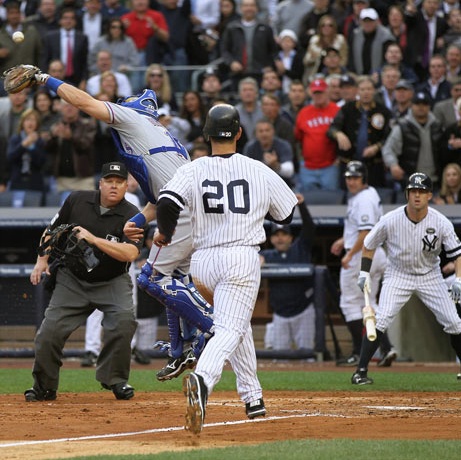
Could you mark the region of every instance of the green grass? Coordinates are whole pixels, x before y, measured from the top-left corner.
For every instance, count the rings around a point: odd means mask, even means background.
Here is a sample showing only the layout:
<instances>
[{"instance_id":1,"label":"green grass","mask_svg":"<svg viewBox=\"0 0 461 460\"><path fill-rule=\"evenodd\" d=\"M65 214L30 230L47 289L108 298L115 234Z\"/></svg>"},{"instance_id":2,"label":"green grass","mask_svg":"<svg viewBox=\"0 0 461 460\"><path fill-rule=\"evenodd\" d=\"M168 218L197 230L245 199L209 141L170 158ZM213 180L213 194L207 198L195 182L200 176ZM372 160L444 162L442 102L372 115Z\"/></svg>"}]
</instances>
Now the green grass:
<instances>
[{"instance_id":1,"label":"green grass","mask_svg":"<svg viewBox=\"0 0 461 460\"><path fill-rule=\"evenodd\" d=\"M350 380L353 370L343 371L317 371L313 372L297 371L259 371L258 375L264 390L304 391L358 391L362 393L368 391L436 391L459 392L461 388L461 382L457 381L455 373L416 372L408 373L375 371L371 369L369 373L375 380L374 385L360 386L351 385ZM91 392L96 391L101 387L95 379L95 369L62 369L59 392ZM138 391L155 391L176 392L181 391L181 379L177 379L167 382L161 383L156 380L154 370L132 370L131 374L130 383ZM30 369L0 369L0 394L7 394L20 393L32 385L32 378ZM235 390L235 375L230 371L224 371L222 378L215 390Z\"/></svg>"},{"instance_id":2,"label":"green grass","mask_svg":"<svg viewBox=\"0 0 461 460\"><path fill-rule=\"evenodd\" d=\"M360 441L344 439L339 439L334 441L314 440L290 441L260 444L256 446L240 446L217 449L195 450L184 452L166 452L154 455L104 456L78 457L78 459L93 460L175 460L179 459L196 460L233 460L237 458L247 460L263 460L267 459L276 460L286 459L291 460L305 460L309 459L322 460L330 460L334 459L343 460L415 460L432 459L436 458L445 460L458 459L461 446L461 442L453 441Z\"/></svg>"}]
</instances>

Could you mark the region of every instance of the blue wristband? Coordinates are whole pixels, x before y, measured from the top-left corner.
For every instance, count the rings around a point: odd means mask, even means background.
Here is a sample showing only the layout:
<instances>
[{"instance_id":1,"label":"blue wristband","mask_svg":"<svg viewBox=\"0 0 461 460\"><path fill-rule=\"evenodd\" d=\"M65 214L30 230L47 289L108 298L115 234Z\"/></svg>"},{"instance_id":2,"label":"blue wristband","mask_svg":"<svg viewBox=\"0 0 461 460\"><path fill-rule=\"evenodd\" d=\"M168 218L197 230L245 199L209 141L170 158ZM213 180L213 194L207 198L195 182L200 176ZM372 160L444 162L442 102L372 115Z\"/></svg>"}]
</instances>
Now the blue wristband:
<instances>
[{"instance_id":1,"label":"blue wristband","mask_svg":"<svg viewBox=\"0 0 461 460\"><path fill-rule=\"evenodd\" d=\"M45 84L46 88L47 87L57 94L57 89L58 91L59 86L61 86L64 82L56 78L49 76Z\"/></svg>"},{"instance_id":2,"label":"blue wristband","mask_svg":"<svg viewBox=\"0 0 461 460\"><path fill-rule=\"evenodd\" d=\"M130 222L134 222L138 228L139 228L143 227L146 223L146 219L144 215L142 213L138 213L129 220Z\"/></svg>"}]
</instances>

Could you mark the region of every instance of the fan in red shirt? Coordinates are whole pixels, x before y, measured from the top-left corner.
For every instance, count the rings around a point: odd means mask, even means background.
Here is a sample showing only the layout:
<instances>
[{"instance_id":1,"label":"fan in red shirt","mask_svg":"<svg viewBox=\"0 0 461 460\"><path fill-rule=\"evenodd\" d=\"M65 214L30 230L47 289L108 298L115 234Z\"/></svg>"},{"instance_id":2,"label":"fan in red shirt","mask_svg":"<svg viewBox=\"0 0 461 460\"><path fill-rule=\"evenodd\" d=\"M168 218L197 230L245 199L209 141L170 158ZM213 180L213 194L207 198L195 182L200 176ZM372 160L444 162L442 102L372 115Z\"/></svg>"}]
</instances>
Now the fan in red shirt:
<instances>
[{"instance_id":1,"label":"fan in red shirt","mask_svg":"<svg viewBox=\"0 0 461 460\"><path fill-rule=\"evenodd\" d=\"M295 132L296 139L301 145L304 162L300 169L299 174L300 185L303 192L319 189L326 190L337 190L339 186L338 166L336 161L337 155L337 147L335 143L327 138L326 134L339 108L336 104L330 101L328 93L328 86L324 79L316 79L309 86L312 99L312 103L300 110L296 119Z\"/></svg>"},{"instance_id":2,"label":"fan in red shirt","mask_svg":"<svg viewBox=\"0 0 461 460\"><path fill-rule=\"evenodd\" d=\"M132 11L122 16L121 19L125 27L125 34L132 38L139 52L145 50L148 41L152 36L156 36L160 41L167 42L169 39L168 25L164 16L161 12L156 11L149 8L149 0L132 0Z\"/></svg>"}]
</instances>

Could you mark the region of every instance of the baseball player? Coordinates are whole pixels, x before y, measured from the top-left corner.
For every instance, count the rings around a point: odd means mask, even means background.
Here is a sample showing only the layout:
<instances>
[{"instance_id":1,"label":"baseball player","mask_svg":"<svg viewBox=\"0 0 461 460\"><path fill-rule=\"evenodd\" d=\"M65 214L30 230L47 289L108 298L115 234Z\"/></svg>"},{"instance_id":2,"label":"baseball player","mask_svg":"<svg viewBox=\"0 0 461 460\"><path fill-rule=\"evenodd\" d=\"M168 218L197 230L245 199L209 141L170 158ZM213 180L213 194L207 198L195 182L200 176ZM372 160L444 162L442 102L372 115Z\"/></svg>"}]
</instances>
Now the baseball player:
<instances>
[{"instance_id":1,"label":"baseball player","mask_svg":"<svg viewBox=\"0 0 461 460\"><path fill-rule=\"evenodd\" d=\"M375 188L368 185L368 174L367 167L361 161L350 161L347 165L344 175L347 189L349 193L347 213L344 223L343 236L332 244L331 250L332 254L340 256L345 249L345 255L341 259L340 282L340 307L345 318L346 324L352 336L353 347L351 356L337 360L336 365L341 366L357 366L361 347L363 332L363 325L362 310L365 306L364 297L357 285L356 280L360 270L361 251L364 239L383 214L383 211L380 198ZM371 291L370 296L373 308L377 307L376 301L386 262L386 256L384 250L380 247L375 256L371 270L372 276ZM388 367L397 356L390 343L386 333L383 338L381 345L383 358L378 362L379 366Z\"/></svg>"},{"instance_id":2,"label":"baseball player","mask_svg":"<svg viewBox=\"0 0 461 460\"><path fill-rule=\"evenodd\" d=\"M246 406L246 413L249 419L266 414L261 387L256 372L257 364L251 326L251 319L260 284L259 246L266 238L263 225L265 217L282 225L290 222L298 199L279 175L261 162L253 160L235 152L237 142L242 132L238 110L227 104L219 104L209 110L204 129L204 135L210 138L213 156L200 158L178 170L173 178L160 193L157 208L158 234L154 235L154 243L162 247L171 241L181 211L186 207L191 209L194 253L192 257L191 272L199 288L209 300L213 297L214 307L215 334L209 341L198 361L196 371L184 377L183 388L187 398L186 428L196 434L202 430L207 400L221 376L224 363L229 360L237 377L238 391Z\"/></svg>"},{"instance_id":3,"label":"baseball player","mask_svg":"<svg viewBox=\"0 0 461 460\"><path fill-rule=\"evenodd\" d=\"M38 83L44 85L63 99L89 115L108 124L112 129L112 133L120 156L127 168L138 182L149 202L142 211L133 217L125 227L125 234L132 240L141 239L145 223L154 219L156 198L162 186L168 182L179 167L191 161L185 148L157 120L157 99L154 91L146 89L140 94L119 100L116 104L97 100L88 94L45 73L37 73L35 77ZM207 304L195 288L189 276L190 256L192 248L190 217L186 207L181 213L175 235L171 245L158 253L158 248L152 249L149 260L144 266L138 278L139 286L166 306L170 338L169 351L171 356L167 365L157 373L158 380L166 380L177 376L187 368L193 367L206 339L213 334L213 322L210 313L211 306ZM196 337L194 333L195 327L204 333ZM180 326L180 317L185 319Z\"/></svg>"},{"instance_id":4,"label":"baseball player","mask_svg":"<svg viewBox=\"0 0 461 460\"><path fill-rule=\"evenodd\" d=\"M432 181L426 174L418 172L411 175L406 190L407 204L387 213L373 228L365 238L362 254L361 269L358 280L358 285L362 290L370 285L371 279L370 269L375 251L382 245L386 246L388 259L379 303L380 307L376 312L376 325L377 339L371 343L366 336L363 340L358 366L351 379L352 383L359 385L372 384L373 380L367 376L368 363L379 345L382 336L393 319L414 293L434 314L446 333L450 335L451 344L456 353L457 357L461 359L461 319L458 315L454 302L459 302L461 298L461 243L455 232L453 225L446 217L427 205L432 197ZM443 247L455 264L456 278L451 287L451 299L440 269L440 253Z\"/></svg>"}]
</instances>

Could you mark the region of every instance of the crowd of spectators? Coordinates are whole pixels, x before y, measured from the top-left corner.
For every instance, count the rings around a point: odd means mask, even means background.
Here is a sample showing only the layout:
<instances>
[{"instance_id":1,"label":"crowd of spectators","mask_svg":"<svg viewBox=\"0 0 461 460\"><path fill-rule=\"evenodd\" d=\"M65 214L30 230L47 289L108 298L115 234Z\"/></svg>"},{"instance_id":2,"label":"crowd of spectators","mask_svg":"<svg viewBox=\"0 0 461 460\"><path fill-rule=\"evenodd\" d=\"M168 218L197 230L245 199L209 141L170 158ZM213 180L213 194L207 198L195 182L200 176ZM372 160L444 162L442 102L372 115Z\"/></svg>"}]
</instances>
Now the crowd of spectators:
<instances>
[{"instance_id":1,"label":"crowd of spectators","mask_svg":"<svg viewBox=\"0 0 461 460\"><path fill-rule=\"evenodd\" d=\"M413 171L425 171L446 198L447 194L441 180L453 174L453 164L461 165L461 11L457 0L43 0L4 0L0 8L0 72L20 63L35 64L52 75L85 90L97 98L112 101L149 87L156 92L159 104L159 121L169 128L191 152L206 145L202 132L205 115L213 104L224 100L237 106L245 133L237 146L241 153L261 160L278 172L294 190L304 193L317 189L345 189L341 174L348 160L361 160L368 166L370 186L398 190ZM48 90L34 88L9 96L0 87L0 191L17 190L53 192L95 188L102 164L117 159L109 127L81 114ZM19 29L25 36L23 43L13 43L12 34ZM187 68L199 65L205 69L198 77ZM448 199L436 196L437 203L457 201L457 193Z\"/></svg>"}]
</instances>

